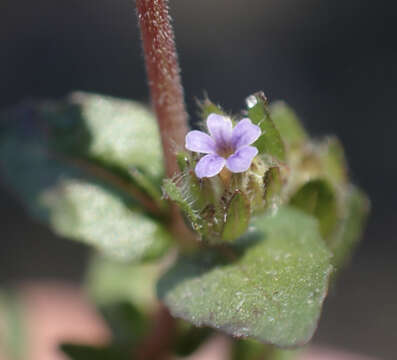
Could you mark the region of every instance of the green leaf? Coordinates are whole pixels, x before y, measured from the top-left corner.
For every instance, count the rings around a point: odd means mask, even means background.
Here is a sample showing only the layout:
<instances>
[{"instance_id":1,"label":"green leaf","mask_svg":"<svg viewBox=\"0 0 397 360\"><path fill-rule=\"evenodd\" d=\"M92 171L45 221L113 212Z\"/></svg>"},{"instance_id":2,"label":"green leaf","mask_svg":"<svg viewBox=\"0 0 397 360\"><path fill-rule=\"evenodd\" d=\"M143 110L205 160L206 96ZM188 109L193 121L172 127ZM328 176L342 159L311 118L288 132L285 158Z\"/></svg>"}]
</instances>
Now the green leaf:
<instances>
[{"instance_id":1,"label":"green leaf","mask_svg":"<svg viewBox=\"0 0 397 360\"><path fill-rule=\"evenodd\" d=\"M270 208L279 206L281 202L280 194L283 186L283 182L280 171L279 167L270 167L266 172L264 176L264 184L265 188L264 193L264 197L266 208Z\"/></svg>"},{"instance_id":2,"label":"green leaf","mask_svg":"<svg viewBox=\"0 0 397 360\"><path fill-rule=\"evenodd\" d=\"M305 130L301 124L295 112L285 103L281 101L277 101L270 105L270 111L271 117L281 136L284 142L290 146L299 145L307 141L308 140L308 136Z\"/></svg>"},{"instance_id":3,"label":"green leaf","mask_svg":"<svg viewBox=\"0 0 397 360\"><path fill-rule=\"evenodd\" d=\"M39 199L42 205L49 210L49 222L53 229L60 235L87 243L95 247L103 253L116 259L127 261L137 261L155 258L163 254L167 246L171 241L170 235L164 227L141 212L137 207L125 202L120 195L100 185L85 181L73 180L60 181L56 187L43 191Z\"/></svg>"},{"instance_id":4,"label":"green leaf","mask_svg":"<svg viewBox=\"0 0 397 360\"><path fill-rule=\"evenodd\" d=\"M160 187L155 184L141 171L137 168L130 168L129 173L136 184L151 197L152 201L156 203L157 207L161 210L166 207L166 203L163 201Z\"/></svg>"},{"instance_id":5,"label":"green leaf","mask_svg":"<svg viewBox=\"0 0 397 360\"><path fill-rule=\"evenodd\" d=\"M219 105L216 105L213 103L207 98L206 97L203 101L198 103L200 108L200 115L203 120L206 120L208 116L212 113L213 113L226 116L227 115L222 109Z\"/></svg>"},{"instance_id":6,"label":"green leaf","mask_svg":"<svg viewBox=\"0 0 397 360\"><path fill-rule=\"evenodd\" d=\"M260 154L268 154L281 161L285 161L286 156L284 144L279 132L274 124L266 107L266 103L267 101L263 93L257 93L247 97L248 111L248 115L252 122L260 127L262 131L262 134L254 144L258 149Z\"/></svg>"},{"instance_id":7,"label":"green leaf","mask_svg":"<svg viewBox=\"0 0 397 360\"><path fill-rule=\"evenodd\" d=\"M272 345L264 345L255 341L249 340L235 340L233 343L232 356L232 360L259 360L263 359L280 360L291 360L296 359L300 351L284 350L279 349Z\"/></svg>"},{"instance_id":8,"label":"green leaf","mask_svg":"<svg viewBox=\"0 0 397 360\"><path fill-rule=\"evenodd\" d=\"M105 163L128 171L131 167L139 169L146 174L158 179L163 175L162 153L160 139L155 118L148 108L134 101L118 99L106 96L79 92L71 94L65 101L56 103L52 102L41 105L39 111L51 126L51 134L56 146L61 152L82 154Z\"/></svg>"},{"instance_id":9,"label":"green leaf","mask_svg":"<svg viewBox=\"0 0 397 360\"><path fill-rule=\"evenodd\" d=\"M337 138L333 137L329 137L318 147L317 153L321 161L324 173L331 182L337 186L341 184L345 185L348 180L347 168L348 170L347 162L345 157L343 148L341 144Z\"/></svg>"},{"instance_id":10,"label":"green leaf","mask_svg":"<svg viewBox=\"0 0 397 360\"><path fill-rule=\"evenodd\" d=\"M0 166L6 182L19 197L32 216L49 225L58 234L92 245L107 255L121 260L138 261L154 258L162 255L168 246L171 239L159 217L163 215L156 203L136 187L132 178L128 174L128 169L121 171L121 167L135 164L138 166L142 160L136 147L127 145L127 138L123 138L122 123L126 128L125 133L132 135L132 130L138 130L145 127L144 122L150 123L150 118L145 117L142 106L137 106L137 117L133 116L136 104L94 95L79 95L71 96L71 103L26 104L7 112L2 116L3 126L0 139ZM102 116L98 120L98 127L95 127L94 111L101 110L111 118L106 121L112 122L111 111L117 112L120 107L119 115L114 114L115 128L106 125ZM154 167L148 165L145 170L154 176L156 172ZM156 137L151 124L148 132L143 133ZM129 120L135 124L129 129L127 114L133 117ZM134 138L141 137L138 132L128 140L134 143ZM146 161L158 156L151 152ZM147 212L151 212L154 216L148 216Z\"/></svg>"},{"instance_id":11,"label":"green leaf","mask_svg":"<svg viewBox=\"0 0 397 360\"><path fill-rule=\"evenodd\" d=\"M342 267L350 257L357 243L360 239L362 235L369 212L370 206L370 202L364 193L356 187L351 186L348 193L346 203L346 213L332 239L331 238L330 247L334 255L332 259L333 265L338 269Z\"/></svg>"},{"instance_id":12,"label":"green leaf","mask_svg":"<svg viewBox=\"0 0 397 360\"><path fill-rule=\"evenodd\" d=\"M304 185L294 194L290 200L290 205L294 206L313 216L318 219L321 233L325 239L332 233L339 220L338 211L338 204L336 194L333 188L324 180L317 180L309 181Z\"/></svg>"},{"instance_id":13,"label":"green leaf","mask_svg":"<svg viewBox=\"0 0 397 360\"><path fill-rule=\"evenodd\" d=\"M163 188L166 194L169 198L171 200L177 204L188 218L194 230L199 231L201 221L199 216L196 211L192 207L188 197L183 194L181 189L170 179L165 179L163 182Z\"/></svg>"},{"instance_id":14,"label":"green leaf","mask_svg":"<svg viewBox=\"0 0 397 360\"><path fill-rule=\"evenodd\" d=\"M327 288L330 271L330 254L319 234L317 222L311 217L291 208L280 208L276 215L258 217L252 224L253 229L237 241L235 251L242 252L237 260L231 263L225 263L213 252L202 252L194 256L180 257L176 264L163 276L158 285L158 296L167 305L174 316L180 317L198 326L210 326L221 330L234 336L254 338L263 343L270 343L285 347L300 345L309 341L316 327Z\"/></svg>"},{"instance_id":15,"label":"green leaf","mask_svg":"<svg viewBox=\"0 0 397 360\"><path fill-rule=\"evenodd\" d=\"M236 191L233 195L227 207L226 218L222 233L222 239L228 242L230 242L236 239L245 233L248 227L250 218L250 204L246 196L240 191Z\"/></svg>"},{"instance_id":16,"label":"green leaf","mask_svg":"<svg viewBox=\"0 0 397 360\"><path fill-rule=\"evenodd\" d=\"M155 291L156 283L164 267L162 262L139 264L122 263L113 261L100 256L94 256L89 265L85 281L85 287L89 295L93 298L95 302L101 305L108 305L116 302L129 301L142 312L148 313L152 313L157 303L157 299Z\"/></svg>"}]
</instances>

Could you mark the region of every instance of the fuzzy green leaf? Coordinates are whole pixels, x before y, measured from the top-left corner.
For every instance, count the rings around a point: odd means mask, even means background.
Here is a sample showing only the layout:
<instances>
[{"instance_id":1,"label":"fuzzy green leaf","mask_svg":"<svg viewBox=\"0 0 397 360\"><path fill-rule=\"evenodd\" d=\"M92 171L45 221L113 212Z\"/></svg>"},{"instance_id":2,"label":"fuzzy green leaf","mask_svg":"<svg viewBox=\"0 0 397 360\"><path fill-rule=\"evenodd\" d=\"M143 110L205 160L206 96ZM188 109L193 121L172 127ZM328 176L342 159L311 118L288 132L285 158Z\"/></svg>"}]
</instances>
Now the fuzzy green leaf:
<instances>
[{"instance_id":1,"label":"fuzzy green leaf","mask_svg":"<svg viewBox=\"0 0 397 360\"><path fill-rule=\"evenodd\" d=\"M142 136L138 130L144 131L145 123L149 124L144 136L152 138L157 136L154 122L141 106L130 102L92 95L73 95L66 103L25 104L2 115L2 128L0 140L0 167L7 183L34 217L47 224L58 234L93 245L107 255L123 260L138 261L156 257L162 254L170 242L170 236L161 223L153 217L147 215L146 211L151 211L160 216L161 212L155 201L151 201L149 196L137 189L133 180L128 174L128 165L137 165L153 177L160 174L157 165L142 166L156 157L161 162L161 157L145 148L141 149L150 153L144 163L136 147L127 144L137 138L141 141ZM95 115L102 112L98 119L96 128ZM115 122L114 128L106 123ZM131 136L127 142L124 134ZM135 105L137 117L133 117ZM106 121L102 114L109 116ZM134 124L129 127L129 121ZM145 204L144 210L140 207Z\"/></svg>"},{"instance_id":2,"label":"fuzzy green leaf","mask_svg":"<svg viewBox=\"0 0 397 360\"><path fill-rule=\"evenodd\" d=\"M171 200L177 204L188 218L193 228L198 231L200 227L200 223L201 221L197 213L190 204L188 199L183 195L181 190L178 187L173 181L169 179L165 179L163 182L163 188L166 194L169 198Z\"/></svg>"},{"instance_id":3,"label":"fuzzy green leaf","mask_svg":"<svg viewBox=\"0 0 397 360\"><path fill-rule=\"evenodd\" d=\"M326 175L327 179L337 186L341 184L345 185L348 181L347 168L348 170L347 162L345 157L343 148L341 144L337 138L333 137L328 137L319 147L317 153L319 157L322 164L324 174Z\"/></svg>"},{"instance_id":4,"label":"fuzzy green leaf","mask_svg":"<svg viewBox=\"0 0 397 360\"><path fill-rule=\"evenodd\" d=\"M301 144L308 140L308 136L305 130L301 124L297 116L293 110L285 103L281 101L271 103L270 107L270 111L271 117L280 134L282 138L285 143L292 146Z\"/></svg>"},{"instance_id":5,"label":"fuzzy green leaf","mask_svg":"<svg viewBox=\"0 0 397 360\"><path fill-rule=\"evenodd\" d=\"M294 346L306 343L311 337L315 329L327 289L330 270L330 254L319 234L317 222L311 217L291 208L280 208L276 215L260 217L252 222L253 230L239 239L234 250L241 255L232 263L223 262L212 251L189 257L181 257L158 283L158 295L170 309L173 315L187 320L198 326L206 325L222 330L234 336L254 338L263 343L270 343L285 347Z\"/></svg>"},{"instance_id":6,"label":"fuzzy green leaf","mask_svg":"<svg viewBox=\"0 0 397 360\"><path fill-rule=\"evenodd\" d=\"M248 200L244 193L237 191L232 197L228 205L226 213L226 218L224 226L222 233L222 239L229 242L236 239L245 233L248 227L250 219L250 205Z\"/></svg>"},{"instance_id":7,"label":"fuzzy green leaf","mask_svg":"<svg viewBox=\"0 0 397 360\"><path fill-rule=\"evenodd\" d=\"M280 205L281 201L280 195L283 183L281 176L279 167L272 167L267 170L264 176L264 184L265 188L264 193L264 197L266 208L270 208Z\"/></svg>"},{"instance_id":8,"label":"fuzzy green leaf","mask_svg":"<svg viewBox=\"0 0 397 360\"><path fill-rule=\"evenodd\" d=\"M54 146L62 153L82 154L106 164L128 171L131 167L140 169L144 173L157 179L161 178L163 173L161 145L157 125L153 114L143 105L133 101L123 100L105 96L78 92L71 95L64 101L59 102L43 103L39 108L40 113L50 125L51 137L54 141Z\"/></svg>"},{"instance_id":9,"label":"fuzzy green leaf","mask_svg":"<svg viewBox=\"0 0 397 360\"><path fill-rule=\"evenodd\" d=\"M350 257L357 243L362 235L369 212L370 206L370 202L364 193L354 186L350 186L349 192L347 196L346 205L346 213L332 239L331 238L330 247L334 254L332 261L333 265L338 269L342 267Z\"/></svg>"},{"instance_id":10,"label":"fuzzy green leaf","mask_svg":"<svg viewBox=\"0 0 397 360\"><path fill-rule=\"evenodd\" d=\"M212 113L218 114L221 115L226 115L226 113L222 110L220 106L213 103L207 98L206 98L201 102L199 102L200 111L201 119L206 120L208 116Z\"/></svg>"},{"instance_id":11,"label":"fuzzy green leaf","mask_svg":"<svg viewBox=\"0 0 397 360\"><path fill-rule=\"evenodd\" d=\"M254 144L258 149L260 153L268 154L281 161L285 161L286 154L284 144L279 132L272 120L266 106L266 99L263 93L257 93L247 97L248 111L248 115L252 122L260 127L262 131L262 134Z\"/></svg>"},{"instance_id":12,"label":"fuzzy green leaf","mask_svg":"<svg viewBox=\"0 0 397 360\"><path fill-rule=\"evenodd\" d=\"M56 232L63 236L82 241L95 247L105 254L119 260L136 261L154 258L163 253L170 240L170 236L163 226L144 214L136 207L123 201L121 196L103 187L92 183L73 180L63 180L56 187L43 192L40 201L50 211L49 220L50 224Z\"/></svg>"},{"instance_id":13,"label":"fuzzy green leaf","mask_svg":"<svg viewBox=\"0 0 397 360\"><path fill-rule=\"evenodd\" d=\"M336 194L333 188L324 180L314 180L308 182L304 185L294 194L290 200L290 205L294 206L313 216L318 219L321 233L325 239L334 230L338 220L338 206Z\"/></svg>"}]
</instances>

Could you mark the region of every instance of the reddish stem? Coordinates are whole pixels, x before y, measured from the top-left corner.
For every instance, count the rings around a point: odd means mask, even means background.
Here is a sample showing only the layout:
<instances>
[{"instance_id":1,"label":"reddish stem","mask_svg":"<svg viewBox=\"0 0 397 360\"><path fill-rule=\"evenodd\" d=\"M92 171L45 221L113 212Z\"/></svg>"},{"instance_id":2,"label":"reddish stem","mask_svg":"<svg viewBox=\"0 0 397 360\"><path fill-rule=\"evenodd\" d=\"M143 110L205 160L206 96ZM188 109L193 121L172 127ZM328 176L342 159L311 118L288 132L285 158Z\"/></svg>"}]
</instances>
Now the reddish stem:
<instances>
[{"instance_id":1,"label":"reddish stem","mask_svg":"<svg viewBox=\"0 0 397 360\"><path fill-rule=\"evenodd\" d=\"M159 126L162 143L167 177L171 177L179 171L175 153L179 149L183 149L185 136L188 130L187 115L185 107L183 89L181 84L180 71L176 50L173 31L168 10L168 0L135 0L142 37L143 47L150 91ZM186 227L178 209L174 205L171 210L171 230L179 241L182 248L190 249L196 245L193 233Z\"/></svg>"},{"instance_id":2,"label":"reddish stem","mask_svg":"<svg viewBox=\"0 0 397 360\"><path fill-rule=\"evenodd\" d=\"M164 360L169 358L170 351L175 340L176 328L176 322L169 312L164 306L160 305L153 319L150 330L147 337L143 341L138 348L138 350L133 352L133 358L139 360Z\"/></svg>"},{"instance_id":3,"label":"reddish stem","mask_svg":"<svg viewBox=\"0 0 397 360\"><path fill-rule=\"evenodd\" d=\"M164 153L164 157L167 176L172 177L178 170L175 154L176 148L182 148L188 128L187 123L187 115L185 107L183 89L181 83L180 72L174 39L174 35L170 20L167 3L167 0L136 0L136 4L138 16L142 37L144 54L152 101L156 114L159 125Z\"/></svg>"}]
</instances>

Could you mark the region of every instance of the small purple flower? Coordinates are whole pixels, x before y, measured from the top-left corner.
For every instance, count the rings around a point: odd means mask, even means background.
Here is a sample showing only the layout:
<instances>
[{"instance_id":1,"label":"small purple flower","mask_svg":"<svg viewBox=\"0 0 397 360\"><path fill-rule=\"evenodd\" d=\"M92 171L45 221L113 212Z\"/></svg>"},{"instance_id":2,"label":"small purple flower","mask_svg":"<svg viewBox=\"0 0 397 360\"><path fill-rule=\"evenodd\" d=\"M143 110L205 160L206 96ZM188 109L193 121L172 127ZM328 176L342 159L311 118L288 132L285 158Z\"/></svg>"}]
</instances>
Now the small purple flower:
<instances>
[{"instance_id":1,"label":"small purple flower","mask_svg":"<svg viewBox=\"0 0 397 360\"><path fill-rule=\"evenodd\" d=\"M232 173L239 173L248 170L254 157L257 155L258 151L256 147L250 145L257 140L261 134L261 130L258 126L251 123L250 119L245 118L238 122L233 129L231 120L227 117L212 113L207 117L207 127L210 135L198 130L191 131L186 135L185 144L186 149L196 152L207 154L199 160L195 168L195 172L198 178L208 177L212 177L220 173L225 165Z\"/></svg>"}]
</instances>

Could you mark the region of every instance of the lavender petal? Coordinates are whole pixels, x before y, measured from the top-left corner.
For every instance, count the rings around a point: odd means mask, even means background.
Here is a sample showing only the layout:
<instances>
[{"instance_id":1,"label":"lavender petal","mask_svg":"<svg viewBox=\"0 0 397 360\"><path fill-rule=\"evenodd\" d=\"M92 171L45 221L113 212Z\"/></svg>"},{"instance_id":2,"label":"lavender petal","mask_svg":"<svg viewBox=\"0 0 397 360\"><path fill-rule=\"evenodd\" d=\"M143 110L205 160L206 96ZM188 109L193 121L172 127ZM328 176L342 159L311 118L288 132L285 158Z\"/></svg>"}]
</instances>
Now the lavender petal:
<instances>
[{"instance_id":1,"label":"lavender petal","mask_svg":"<svg viewBox=\"0 0 397 360\"><path fill-rule=\"evenodd\" d=\"M252 124L251 120L247 118L243 118L245 119L240 120L234 128L232 132L232 145L236 150L242 147L248 146L258 139L261 134L261 129L256 125Z\"/></svg>"},{"instance_id":2,"label":"lavender petal","mask_svg":"<svg viewBox=\"0 0 397 360\"><path fill-rule=\"evenodd\" d=\"M232 131L232 124L231 120L227 117L213 113L211 113L207 119L207 127L211 135L215 141L217 148L225 148L229 147L231 143Z\"/></svg>"},{"instance_id":3,"label":"lavender petal","mask_svg":"<svg viewBox=\"0 0 397 360\"><path fill-rule=\"evenodd\" d=\"M209 135L201 131L193 130L188 133L185 138L185 146L188 150L201 153L215 153L216 149L215 142Z\"/></svg>"},{"instance_id":4,"label":"lavender petal","mask_svg":"<svg viewBox=\"0 0 397 360\"><path fill-rule=\"evenodd\" d=\"M198 178L208 177L212 177L218 174L223 168L225 164L226 160L223 158L215 154L209 154L200 159L195 168L195 173Z\"/></svg>"},{"instance_id":5,"label":"lavender petal","mask_svg":"<svg viewBox=\"0 0 397 360\"><path fill-rule=\"evenodd\" d=\"M236 173L243 172L248 170L254 157L258 154L258 150L255 146L247 146L239 149L232 155L226 160L226 167L232 172Z\"/></svg>"}]
</instances>

